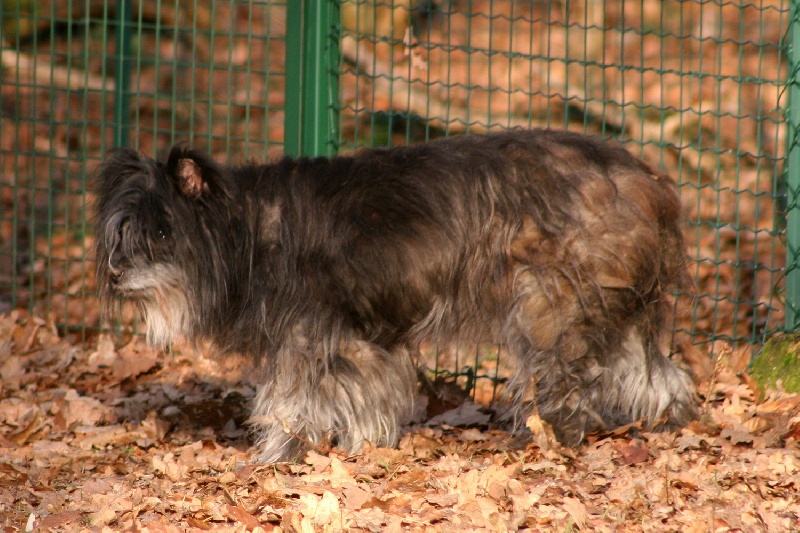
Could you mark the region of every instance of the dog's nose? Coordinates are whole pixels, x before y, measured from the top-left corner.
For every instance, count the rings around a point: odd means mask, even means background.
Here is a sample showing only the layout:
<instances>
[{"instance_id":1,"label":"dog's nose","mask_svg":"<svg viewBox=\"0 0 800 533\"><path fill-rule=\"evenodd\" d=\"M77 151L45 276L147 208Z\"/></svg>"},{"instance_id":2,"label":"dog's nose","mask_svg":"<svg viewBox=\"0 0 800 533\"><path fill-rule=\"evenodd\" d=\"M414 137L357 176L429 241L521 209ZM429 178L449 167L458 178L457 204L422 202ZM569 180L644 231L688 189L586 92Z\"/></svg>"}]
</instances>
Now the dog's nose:
<instances>
[{"instance_id":1,"label":"dog's nose","mask_svg":"<svg viewBox=\"0 0 800 533\"><path fill-rule=\"evenodd\" d=\"M121 280L124 274L124 270L110 266L108 272L109 280L112 285L118 285Z\"/></svg>"}]
</instances>

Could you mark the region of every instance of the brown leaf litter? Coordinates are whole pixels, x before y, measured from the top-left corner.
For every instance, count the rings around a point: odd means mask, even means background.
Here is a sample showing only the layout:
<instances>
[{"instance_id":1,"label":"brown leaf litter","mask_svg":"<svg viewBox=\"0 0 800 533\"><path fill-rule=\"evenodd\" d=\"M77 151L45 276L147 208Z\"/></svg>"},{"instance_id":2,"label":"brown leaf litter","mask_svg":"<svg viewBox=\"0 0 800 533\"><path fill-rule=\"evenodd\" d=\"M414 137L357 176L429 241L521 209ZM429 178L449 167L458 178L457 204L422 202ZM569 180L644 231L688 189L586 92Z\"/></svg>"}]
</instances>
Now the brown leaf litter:
<instances>
[{"instance_id":1,"label":"brown leaf litter","mask_svg":"<svg viewBox=\"0 0 800 533\"><path fill-rule=\"evenodd\" d=\"M102 335L82 348L59 337L47 322L16 312L0 317L0 526L5 531L500 531L790 531L800 529L800 396L770 390L763 399L735 366L720 365L699 389L706 399L702 419L675 433L647 433L635 424L615 432L592 436L589 443L574 452L554 445L545 448L488 428L480 411L468 402L436 424L411 427L397 449L368 448L356 456L311 451L301 462L270 465L254 464L244 422L254 389L239 362L214 361L191 351L156 352L135 341L119 347Z\"/></svg>"}]
</instances>

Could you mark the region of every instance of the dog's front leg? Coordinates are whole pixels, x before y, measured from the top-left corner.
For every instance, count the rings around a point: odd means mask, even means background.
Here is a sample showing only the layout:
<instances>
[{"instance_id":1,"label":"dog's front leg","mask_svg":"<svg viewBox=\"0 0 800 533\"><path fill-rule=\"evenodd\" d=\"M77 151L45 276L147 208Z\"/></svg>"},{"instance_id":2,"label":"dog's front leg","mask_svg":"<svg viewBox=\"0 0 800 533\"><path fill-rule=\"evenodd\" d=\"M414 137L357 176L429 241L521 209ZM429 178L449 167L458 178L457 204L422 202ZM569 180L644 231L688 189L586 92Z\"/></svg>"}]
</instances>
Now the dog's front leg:
<instances>
[{"instance_id":1,"label":"dog's front leg","mask_svg":"<svg viewBox=\"0 0 800 533\"><path fill-rule=\"evenodd\" d=\"M259 459L266 462L291 460L299 457L311 448L336 446L352 453L357 452L368 441L380 446L396 446L403 424L410 420L417 378L408 350L402 346L387 349L359 339L347 339L340 342L335 354L316 353L308 348L282 351L266 374L256 396L251 422L257 434L257 446L260 452Z\"/></svg>"}]
</instances>

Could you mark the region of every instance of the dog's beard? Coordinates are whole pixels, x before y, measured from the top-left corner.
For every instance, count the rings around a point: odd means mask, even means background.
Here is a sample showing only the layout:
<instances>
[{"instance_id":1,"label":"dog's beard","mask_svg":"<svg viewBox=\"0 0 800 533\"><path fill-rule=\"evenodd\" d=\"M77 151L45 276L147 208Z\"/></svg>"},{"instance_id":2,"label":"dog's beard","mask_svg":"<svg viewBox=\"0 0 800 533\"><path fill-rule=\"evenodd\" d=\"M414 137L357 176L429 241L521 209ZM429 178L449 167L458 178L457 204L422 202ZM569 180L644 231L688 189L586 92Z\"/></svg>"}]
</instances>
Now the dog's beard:
<instances>
[{"instance_id":1,"label":"dog's beard","mask_svg":"<svg viewBox=\"0 0 800 533\"><path fill-rule=\"evenodd\" d=\"M190 286L184 271L174 265L157 263L146 267L128 269L110 291L116 299L133 304L139 311L146 325L146 339L149 345L165 348L180 338L192 338L194 314L190 297L185 293L185 288Z\"/></svg>"}]
</instances>

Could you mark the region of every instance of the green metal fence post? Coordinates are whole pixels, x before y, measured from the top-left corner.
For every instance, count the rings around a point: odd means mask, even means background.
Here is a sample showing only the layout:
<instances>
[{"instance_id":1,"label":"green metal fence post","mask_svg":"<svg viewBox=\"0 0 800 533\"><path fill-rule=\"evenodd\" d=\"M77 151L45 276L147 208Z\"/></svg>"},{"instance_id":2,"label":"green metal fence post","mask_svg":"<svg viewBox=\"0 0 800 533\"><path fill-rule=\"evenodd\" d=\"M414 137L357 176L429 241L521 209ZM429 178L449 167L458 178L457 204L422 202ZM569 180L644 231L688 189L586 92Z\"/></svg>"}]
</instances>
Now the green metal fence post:
<instances>
[{"instance_id":1,"label":"green metal fence post","mask_svg":"<svg viewBox=\"0 0 800 533\"><path fill-rule=\"evenodd\" d=\"M338 0L294 0L287 3L286 51L285 152L290 155L299 156L334 155L337 128L335 106L338 101L338 37L333 33L339 18Z\"/></svg>"},{"instance_id":2,"label":"green metal fence post","mask_svg":"<svg viewBox=\"0 0 800 533\"><path fill-rule=\"evenodd\" d=\"M791 330L797 329L800 324L800 267L798 267L798 255L800 251L800 174L800 1L794 0L791 3L790 33L791 39L788 53L790 66L787 83L789 87L788 140L787 154L788 160L786 173L787 215L786 241L787 245L785 313L786 313L786 329Z\"/></svg>"},{"instance_id":3,"label":"green metal fence post","mask_svg":"<svg viewBox=\"0 0 800 533\"><path fill-rule=\"evenodd\" d=\"M117 7L117 22L114 106L113 147L128 147L129 124L130 118L129 114L130 94L131 38L130 34L132 11L132 0L120 0Z\"/></svg>"}]
</instances>

